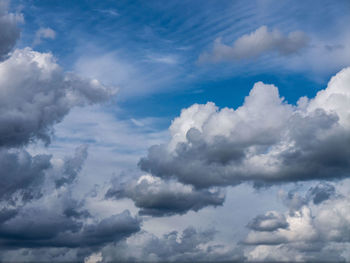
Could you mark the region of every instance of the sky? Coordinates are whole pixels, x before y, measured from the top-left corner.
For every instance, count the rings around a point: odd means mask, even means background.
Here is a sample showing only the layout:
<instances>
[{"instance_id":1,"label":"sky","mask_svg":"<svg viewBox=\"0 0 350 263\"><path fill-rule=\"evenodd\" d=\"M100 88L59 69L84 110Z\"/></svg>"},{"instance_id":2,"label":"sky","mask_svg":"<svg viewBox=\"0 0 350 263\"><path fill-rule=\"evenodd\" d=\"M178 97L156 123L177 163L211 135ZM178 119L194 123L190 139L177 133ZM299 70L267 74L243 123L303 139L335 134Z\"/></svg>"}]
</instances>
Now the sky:
<instances>
[{"instance_id":1,"label":"sky","mask_svg":"<svg viewBox=\"0 0 350 263\"><path fill-rule=\"evenodd\" d=\"M0 262L231 262L350 262L350 61L350 2L346 0L297 1L257 0L188 1L0 0Z\"/></svg>"}]
</instances>

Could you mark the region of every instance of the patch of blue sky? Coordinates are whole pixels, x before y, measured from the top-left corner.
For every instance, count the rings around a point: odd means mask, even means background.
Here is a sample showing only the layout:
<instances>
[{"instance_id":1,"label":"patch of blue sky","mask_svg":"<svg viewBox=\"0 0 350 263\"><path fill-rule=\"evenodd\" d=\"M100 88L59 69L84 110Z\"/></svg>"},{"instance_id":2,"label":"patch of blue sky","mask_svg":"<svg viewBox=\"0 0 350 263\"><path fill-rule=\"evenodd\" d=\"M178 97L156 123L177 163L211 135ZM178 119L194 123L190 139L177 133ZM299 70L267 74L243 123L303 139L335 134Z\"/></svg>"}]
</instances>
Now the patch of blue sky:
<instances>
[{"instance_id":1,"label":"patch of blue sky","mask_svg":"<svg viewBox=\"0 0 350 263\"><path fill-rule=\"evenodd\" d=\"M350 1L336 1L325 0L317 3L309 0L301 2L296 5L291 1L185 1L181 2L169 1L67 1L27 1L19 0L13 2L14 6L23 5L22 11L27 22L23 26L22 38L18 46L32 46L34 33L41 27L51 27L57 34L56 39L44 41L34 48L40 51L51 51L66 70L80 71L82 75L99 78L103 82L120 87L119 107L126 107L129 116L136 118L148 116L169 117L178 115L180 109L195 103L203 103L213 101L220 106L237 107L252 87L253 83L260 80L276 85L289 102L294 103L301 95L313 96L317 90L325 87L329 77L347 64L334 58L331 65L318 57L320 52L331 52L329 47L342 46L346 38L347 26L350 22ZM197 63L200 54L211 49L214 40L221 36L223 43L230 45L242 35L251 33L262 25L279 30L284 34L297 30L303 30L311 39L311 46L305 51L313 54L305 57L301 54L284 57L273 54L267 54L254 59L202 64ZM316 45L320 51L312 53Z\"/></svg>"}]
</instances>

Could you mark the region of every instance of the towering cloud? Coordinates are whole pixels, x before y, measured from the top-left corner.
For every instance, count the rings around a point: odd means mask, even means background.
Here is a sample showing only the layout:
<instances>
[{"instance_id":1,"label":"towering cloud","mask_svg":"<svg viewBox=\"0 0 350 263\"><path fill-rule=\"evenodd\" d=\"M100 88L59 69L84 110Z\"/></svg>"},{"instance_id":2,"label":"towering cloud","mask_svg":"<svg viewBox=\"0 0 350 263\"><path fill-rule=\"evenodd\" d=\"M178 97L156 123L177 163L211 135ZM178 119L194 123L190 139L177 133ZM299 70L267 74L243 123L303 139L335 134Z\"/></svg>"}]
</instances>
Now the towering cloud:
<instances>
[{"instance_id":1,"label":"towering cloud","mask_svg":"<svg viewBox=\"0 0 350 263\"><path fill-rule=\"evenodd\" d=\"M199 58L199 62L217 62L250 58L257 57L268 52L275 52L282 56L284 56L299 52L299 51L307 46L309 40L306 34L300 31L294 31L285 36L280 31L276 30L270 31L266 26L262 26L255 31L249 34L244 35L237 39L231 46L222 43L220 38L216 39L213 45L213 50L210 52L202 53Z\"/></svg>"},{"instance_id":2,"label":"towering cloud","mask_svg":"<svg viewBox=\"0 0 350 263\"><path fill-rule=\"evenodd\" d=\"M188 109L184 109L179 117L175 119L170 127L171 139L167 145L156 145L150 148L147 157L141 159L139 163L141 169L161 178L175 178L185 184L190 184L198 188L206 188L214 186L236 185L245 181L254 182L256 186L264 184L270 184L318 179L332 179L348 177L350 173L350 68L346 68L333 77L325 90L320 91L314 99L300 98L296 106L288 104L280 97L277 87L259 82L255 84L249 95L245 99L244 104L236 110L227 108L219 110L212 102L202 105L195 104Z\"/></svg>"}]
</instances>

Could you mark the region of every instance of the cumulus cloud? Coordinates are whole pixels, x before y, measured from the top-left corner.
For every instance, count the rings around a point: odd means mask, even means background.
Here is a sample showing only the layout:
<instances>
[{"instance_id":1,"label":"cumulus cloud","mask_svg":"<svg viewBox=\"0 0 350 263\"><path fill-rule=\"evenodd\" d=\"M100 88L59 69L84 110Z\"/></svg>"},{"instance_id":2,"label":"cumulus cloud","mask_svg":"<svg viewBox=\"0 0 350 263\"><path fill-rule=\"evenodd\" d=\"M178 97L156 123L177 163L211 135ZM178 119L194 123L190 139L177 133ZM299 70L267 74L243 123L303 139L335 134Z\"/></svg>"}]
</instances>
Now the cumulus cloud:
<instances>
[{"instance_id":1,"label":"cumulus cloud","mask_svg":"<svg viewBox=\"0 0 350 263\"><path fill-rule=\"evenodd\" d=\"M249 34L244 35L239 38L231 45L223 44L221 38L215 39L213 46L213 51L202 53L197 61L202 62L217 62L235 60L257 57L265 53L272 52L278 53L278 55L283 56L294 54L300 52L300 50L306 47L309 41L309 39L306 34L300 31L295 31L291 32L287 35L283 35L279 30L269 30L266 26L262 26L255 31Z\"/></svg>"},{"instance_id":2,"label":"cumulus cloud","mask_svg":"<svg viewBox=\"0 0 350 263\"><path fill-rule=\"evenodd\" d=\"M266 213L266 215L272 214L274 218L282 218L288 227L276 227L267 232L265 228L249 226L264 225L271 225L271 216L258 216L252 220L248 226L251 230L244 241L245 244L254 247L248 253L248 259L255 261L268 260L281 261L281 255L287 261L298 259L304 261L314 260L337 261L347 261L349 255L343 255L344 248L350 245L349 233L350 213L348 204L349 198L347 194L339 194L334 198L330 198L329 195L335 195L338 191L335 187L328 184L319 184L310 188L306 193L306 197L316 197L318 193L322 193L327 192L327 198L322 194L321 202L317 197L315 203L313 198L309 199L309 202L305 202L298 208L294 207L292 213L288 204L289 211L282 213L275 211ZM277 251L283 251L287 252L283 256Z\"/></svg>"},{"instance_id":3,"label":"cumulus cloud","mask_svg":"<svg viewBox=\"0 0 350 263\"><path fill-rule=\"evenodd\" d=\"M22 14L14 13L8 13L8 1L2 0L0 3L0 61L6 59L9 53L13 48L15 46L16 42L20 35L20 30L17 25L24 21Z\"/></svg>"},{"instance_id":4,"label":"cumulus cloud","mask_svg":"<svg viewBox=\"0 0 350 263\"><path fill-rule=\"evenodd\" d=\"M4 146L9 147L23 145L36 139L41 139L48 143L51 135L53 131L52 126L62 120L74 106L83 106L83 105L103 102L110 98L113 92L103 86L96 80L91 80L83 79L71 73L65 73L56 62L54 57L49 53L40 53L27 48L21 50L15 50L10 58L0 63L0 75L3 76L0 80L0 146Z\"/></svg>"},{"instance_id":5,"label":"cumulus cloud","mask_svg":"<svg viewBox=\"0 0 350 263\"><path fill-rule=\"evenodd\" d=\"M33 42L33 46L37 45L41 43L43 39L55 39L56 35L56 33L53 29L49 28L41 28L36 31L35 38Z\"/></svg>"},{"instance_id":6,"label":"cumulus cloud","mask_svg":"<svg viewBox=\"0 0 350 263\"><path fill-rule=\"evenodd\" d=\"M320 179L330 180L350 176L350 166L350 102L350 68L346 68L332 78L326 89L322 90L312 99L301 97L296 105L289 104L280 96L277 87L259 82L255 84L241 107L236 109L224 108L220 110L211 102L204 105L196 104L182 111L180 116L173 121L170 127L171 139L167 144L153 146L148 150L148 155L140 160L139 165L143 170L161 178L174 178L185 184L190 184L198 188L205 188L216 186L236 185L242 182L253 182L257 186L286 182L290 182Z\"/></svg>"},{"instance_id":7,"label":"cumulus cloud","mask_svg":"<svg viewBox=\"0 0 350 263\"><path fill-rule=\"evenodd\" d=\"M73 197L75 193L74 183L86 156L86 146L81 146L77 148L74 156L61 159L48 157L48 164L49 168L45 169L40 166L40 156L31 157L27 152L18 153L26 156L16 159L17 155L11 156L10 160L14 159L18 161L13 165L19 167L13 172L20 172L10 174L12 181L6 183L7 188L1 189L0 218L0 241L2 254L5 259L13 258L18 259L23 257L24 262L39 256L36 251L42 251L41 258L49 260L58 260L58 258L64 258L75 261L82 260L85 256L107 244L118 242L139 231L141 226L141 219L132 216L128 210L121 213L114 213L109 216L94 216L86 206L84 198L77 199ZM22 202L15 199L21 195L27 199ZM58 178L63 178L62 184L57 187ZM5 200L9 195L13 201ZM12 249L14 253L6 253ZM6 159L0 158L5 164ZM40 250L45 247L45 251Z\"/></svg>"},{"instance_id":8,"label":"cumulus cloud","mask_svg":"<svg viewBox=\"0 0 350 263\"><path fill-rule=\"evenodd\" d=\"M279 214L274 211L272 211L263 215L259 215L252 220L252 221L247 224L248 228L258 231L274 231L280 228L287 228L288 224L284 215Z\"/></svg>"},{"instance_id":9,"label":"cumulus cloud","mask_svg":"<svg viewBox=\"0 0 350 263\"><path fill-rule=\"evenodd\" d=\"M183 214L191 210L197 211L207 206L214 206L214 207L222 205L225 199L225 194L221 189L199 190L194 189L192 186L186 185L173 181L164 181L159 178L148 175L141 176L137 181L124 184L120 184L115 178L112 182L112 187L106 192L106 198L114 198L118 199L123 198L129 198L133 200L136 206L140 209L139 213L142 215L161 216L168 216L176 214Z\"/></svg>"}]
</instances>

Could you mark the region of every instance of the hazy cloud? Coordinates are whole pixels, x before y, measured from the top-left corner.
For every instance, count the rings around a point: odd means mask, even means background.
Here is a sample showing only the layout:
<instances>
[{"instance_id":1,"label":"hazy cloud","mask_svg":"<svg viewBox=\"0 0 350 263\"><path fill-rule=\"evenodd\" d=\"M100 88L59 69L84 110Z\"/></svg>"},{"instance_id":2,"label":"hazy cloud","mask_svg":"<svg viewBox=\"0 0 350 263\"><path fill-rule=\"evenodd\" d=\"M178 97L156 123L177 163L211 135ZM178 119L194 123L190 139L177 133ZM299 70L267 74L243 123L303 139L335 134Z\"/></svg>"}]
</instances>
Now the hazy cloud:
<instances>
[{"instance_id":1,"label":"hazy cloud","mask_svg":"<svg viewBox=\"0 0 350 263\"><path fill-rule=\"evenodd\" d=\"M309 39L306 34L300 31L295 31L291 32L287 35L283 35L279 30L269 30L266 26L262 26L255 31L249 34L244 35L239 38L231 45L222 44L221 38L215 39L213 46L213 51L202 53L197 61L202 62L217 62L235 60L257 57L268 52L276 52L279 56L284 56L296 53L307 46Z\"/></svg>"},{"instance_id":2,"label":"hazy cloud","mask_svg":"<svg viewBox=\"0 0 350 263\"><path fill-rule=\"evenodd\" d=\"M62 168L63 171L59 178L57 178L55 182L57 188L65 184L68 184L73 182L82 168L83 165L88 155L87 146L88 145L83 145L75 149L75 154L73 157L67 158L66 159Z\"/></svg>"},{"instance_id":3,"label":"hazy cloud","mask_svg":"<svg viewBox=\"0 0 350 263\"><path fill-rule=\"evenodd\" d=\"M48 27L46 28L41 28L37 30L35 34L35 38L33 42L33 46L37 45L41 43L43 39L51 39L51 40L55 39L56 35L56 32L52 29Z\"/></svg>"}]
</instances>

